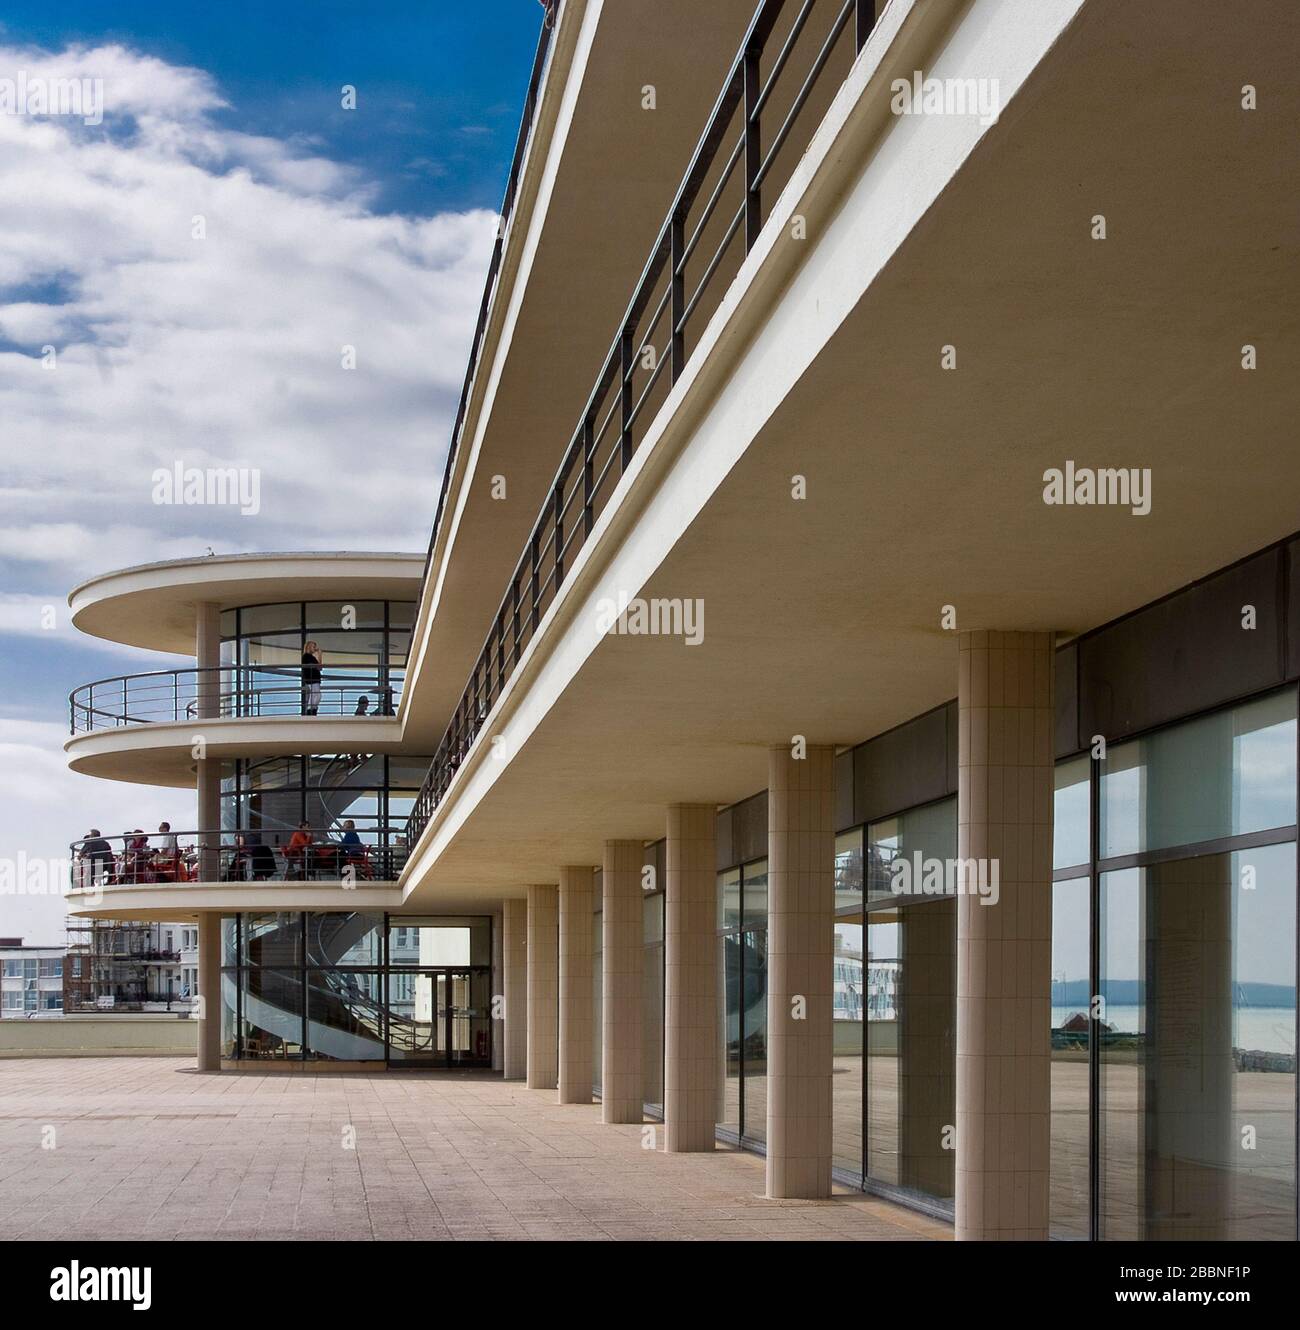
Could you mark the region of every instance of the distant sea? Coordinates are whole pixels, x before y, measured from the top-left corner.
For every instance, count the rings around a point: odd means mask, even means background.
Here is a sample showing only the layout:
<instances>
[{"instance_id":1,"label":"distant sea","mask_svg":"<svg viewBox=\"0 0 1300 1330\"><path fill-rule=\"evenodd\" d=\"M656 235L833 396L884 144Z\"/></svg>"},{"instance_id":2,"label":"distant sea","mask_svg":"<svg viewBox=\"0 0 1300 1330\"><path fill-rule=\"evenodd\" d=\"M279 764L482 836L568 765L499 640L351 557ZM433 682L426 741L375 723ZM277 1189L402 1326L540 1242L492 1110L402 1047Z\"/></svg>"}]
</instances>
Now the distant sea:
<instances>
[{"instance_id":1,"label":"distant sea","mask_svg":"<svg viewBox=\"0 0 1300 1330\"><path fill-rule=\"evenodd\" d=\"M1234 1047L1243 1050L1295 1054L1295 1007L1249 1007L1236 1010L1234 1022ZM1139 1030L1140 1007L1108 1005L1103 1019L1118 1032L1135 1033ZM1081 1011L1076 1005L1052 1008L1052 1026L1057 1029L1072 1015Z\"/></svg>"}]
</instances>

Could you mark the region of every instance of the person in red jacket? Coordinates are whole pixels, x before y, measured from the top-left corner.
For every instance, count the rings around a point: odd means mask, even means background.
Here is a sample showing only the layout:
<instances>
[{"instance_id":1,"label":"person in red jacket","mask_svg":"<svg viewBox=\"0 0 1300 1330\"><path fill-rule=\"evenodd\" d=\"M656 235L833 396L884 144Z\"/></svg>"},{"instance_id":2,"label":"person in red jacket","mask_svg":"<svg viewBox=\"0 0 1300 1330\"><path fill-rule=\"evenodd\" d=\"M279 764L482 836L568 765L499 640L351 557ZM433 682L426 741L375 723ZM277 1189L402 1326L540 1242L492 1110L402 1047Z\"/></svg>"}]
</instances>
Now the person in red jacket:
<instances>
[{"instance_id":1,"label":"person in red jacket","mask_svg":"<svg viewBox=\"0 0 1300 1330\"><path fill-rule=\"evenodd\" d=\"M292 835L284 851L286 863L286 877L293 876L304 880L308 874L310 857L313 841L308 823L302 822Z\"/></svg>"}]
</instances>

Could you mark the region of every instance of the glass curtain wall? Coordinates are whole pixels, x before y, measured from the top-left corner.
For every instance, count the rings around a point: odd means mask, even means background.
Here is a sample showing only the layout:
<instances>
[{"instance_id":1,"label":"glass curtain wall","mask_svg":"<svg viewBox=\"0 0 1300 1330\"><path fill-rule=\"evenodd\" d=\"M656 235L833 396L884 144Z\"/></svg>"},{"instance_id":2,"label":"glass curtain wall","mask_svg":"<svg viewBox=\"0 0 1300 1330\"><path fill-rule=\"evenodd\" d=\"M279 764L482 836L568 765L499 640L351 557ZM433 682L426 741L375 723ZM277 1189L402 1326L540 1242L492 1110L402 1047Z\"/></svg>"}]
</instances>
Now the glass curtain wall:
<instances>
[{"instance_id":1,"label":"glass curtain wall","mask_svg":"<svg viewBox=\"0 0 1300 1330\"><path fill-rule=\"evenodd\" d=\"M957 857L956 799L948 798L867 826L865 842L865 1176L870 1181L945 1203L954 1195L956 904L951 896L907 895L893 891L898 864L920 865L922 873Z\"/></svg>"},{"instance_id":2,"label":"glass curtain wall","mask_svg":"<svg viewBox=\"0 0 1300 1330\"><path fill-rule=\"evenodd\" d=\"M747 1142L766 1142L767 1083L767 947L768 860L759 859L718 874L718 932L721 1018L723 1034L720 1069L724 1076L719 1125Z\"/></svg>"},{"instance_id":3,"label":"glass curtain wall","mask_svg":"<svg viewBox=\"0 0 1300 1330\"><path fill-rule=\"evenodd\" d=\"M489 917L403 918L389 923L382 912L276 912L231 915L222 919L221 1045L223 1058L257 1061L267 1060L425 1063L429 1065L491 1065L490 987L491 921Z\"/></svg>"},{"instance_id":4,"label":"glass curtain wall","mask_svg":"<svg viewBox=\"0 0 1300 1330\"><path fill-rule=\"evenodd\" d=\"M1296 1238L1296 694L1290 690L1204 716L1111 748L1099 765L1098 958L1097 1230L1099 1238L1183 1239Z\"/></svg>"},{"instance_id":5,"label":"glass curtain wall","mask_svg":"<svg viewBox=\"0 0 1300 1330\"><path fill-rule=\"evenodd\" d=\"M1059 1238L1087 1238L1089 1233L1090 1103L1091 928L1092 858L1091 761L1086 756L1058 764L1055 775L1051 972L1051 1159L1049 1215L1051 1236Z\"/></svg>"},{"instance_id":6,"label":"glass curtain wall","mask_svg":"<svg viewBox=\"0 0 1300 1330\"><path fill-rule=\"evenodd\" d=\"M653 1115L662 1117L664 1092L665 904L662 875L654 874L654 889L646 892L643 898L643 1092L646 1109ZM657 848L661 858L663 846L661 842Z\"/></svg>"},{"instance_id":7,"label":"glass curtain wall","mask_svg":"<svg viewBox=\"0 0 1300 1330\"><path fill-rule=\"evenodd\" d=\"M598 1096L602 1094L603 1044L603 911L598 909L593 915L592 961L593 997L593 1093ZM603 892L603 874L598 870L595 875L595 899L600 902Z\"/></svg>"},{"instance_id":8,"label":"glass curtain wall","mask_svg":"<svg viewBox=\"0 0 1300 1330\"><path fill-rule=\"evenodd\" d=\"M835 844L835 895L833 1012L833 1167L860 1180L863 1168L864 1038L867 999L863 907L864 828L859 827L837 836Z\"/></svg>"},{"instance_id":9,"label":"glass curtain wall","mask_svg":"<svg viewBox=\"0 0 1300 1330\"><path fill-rule=\"evenodd\" d=\"M1064 1238L1168 1240L1296 1237L1296 692L1288 688L1253 701L1187 720L1057 766L1052 973L1052 1234Z\"/></svg>"},{"instance_id":10,"label":"glass curtain wall","mask_svg":"<svg viewBox=\"0 0 1300 1330\"><path fill-rule=\"evenodd\" d=\"M351 820L365 847L383 852L374 869L400 869L406 848L405 826L429 766L429 759L417 756L387 756L380 754L343 754L240 759L222 763L221 829L233 844L234 832L249 832L248 841L276 848L284 847L295 829L305 821L313 831L340 837L345 820Z\"/></svg>"},{"instance_id":11,"label":"glass curtain wall","mask_svg":"<svg viewBox=\"0 0 1300 1330\"><path fill-rule=\"evenodd\" d=\"M415 603L354 600L265 604L226 611L221 615L223 690L226 708L238 715L287 714L302 711L302 656L307 641L316 642L322 665L320 714L393 714L403 688Z\"/></svg>"}]
</instances>

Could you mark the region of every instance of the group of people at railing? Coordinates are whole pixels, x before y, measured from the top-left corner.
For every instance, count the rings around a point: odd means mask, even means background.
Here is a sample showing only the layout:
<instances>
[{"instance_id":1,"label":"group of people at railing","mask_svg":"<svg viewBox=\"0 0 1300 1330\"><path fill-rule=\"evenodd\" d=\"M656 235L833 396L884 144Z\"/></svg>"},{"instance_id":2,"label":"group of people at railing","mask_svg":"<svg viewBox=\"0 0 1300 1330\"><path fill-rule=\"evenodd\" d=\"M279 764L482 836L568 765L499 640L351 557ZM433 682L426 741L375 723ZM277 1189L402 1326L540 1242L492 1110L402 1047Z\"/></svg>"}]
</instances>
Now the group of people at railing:
<instances>
[{"instance_id":1,"label":"group of people at railing","mask_svg":"<svg viewBox=\"0 0 1300 1330\"><path fill-rule=\"evenodd\" d=\"M74 885L80 888L196 882L201 880L244 881L331 879L350 881L393 879L406 856L405 838L397 835L390 844L366 844L352 819L343 820L337 835L316 831L306 822L299 824L283 847L266 844L260 832L196 833L195 843L182 846L168 822L162 822L153 837L139 829L120 837L120 852L94 827L74 850Z\"/></svg>"},{"instance_id":2,"label":"group of people at railing","mask_svg":"<svg viewBox=\"0 0 1300 1330\"><path fill-rule=\"evenodd\" d=\"M76 851L74 870L78 886L117 885L131 883L190 881L197 859L197 849L182 848L168 821L159 824L157 835L152 838L140 828L121 837L122 849L117 853L98 828L91 828Z\"/></svg>"}]
</instances>

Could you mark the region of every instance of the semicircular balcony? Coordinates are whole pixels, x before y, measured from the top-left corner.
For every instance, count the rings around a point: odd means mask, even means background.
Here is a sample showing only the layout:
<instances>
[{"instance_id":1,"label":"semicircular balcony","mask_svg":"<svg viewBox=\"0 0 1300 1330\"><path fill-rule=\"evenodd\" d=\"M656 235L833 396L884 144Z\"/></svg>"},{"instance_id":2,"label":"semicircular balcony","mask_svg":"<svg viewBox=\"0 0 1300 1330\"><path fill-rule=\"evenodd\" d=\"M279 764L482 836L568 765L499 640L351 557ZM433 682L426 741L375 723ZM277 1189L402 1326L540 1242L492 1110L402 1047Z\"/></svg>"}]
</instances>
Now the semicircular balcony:
<instances>
[{"instance_id":1,"label":"semicircular balcony","mask_svg":"<svg viewBox=\"0 0 1300 1330\"><path fill-rule=\"evenodd\" d=\"M217 757L266 755L282 752L395 752L401 746L401 727L397 717L405 671L376 665L324 665L318 684L311 669L293 663L183 668L114 676L79 686L69 696L69 738L65 747L71 767L89 774L135 782L186 787L194 783L195 742L201 737L206 755Z\"/></svg>"},{"instance_id":2,"label":"semicircular balcony","mask_svg":"<svg viewBox=\"0 0 1300 1330\"><path fill-rule=\"evenodd\" d=\"M189 722L201 719L310 717L394 717L403 682L403 673L367 665L320 667L319 680L302 665L240 665L166 670L114 676L81 685L69 694L70 734L75 735L134 725Z\"/></svg>"},{"instance_id":3,"label":"semicircular balcony","mask_svg":"<svg viewBox=\"0 0 1300 1330\"><path fill-rule=\"evenodd\" d=\"M345 818L329 826L265 827L260 829L155 833L90 834L69 844L69 908L78 915L120 915L124 907L140 918L181 918L196 910L219 908L271 910L390 906L401 902L397 884L408 858L404 828Z\"/></svg>"}]
</instances>

